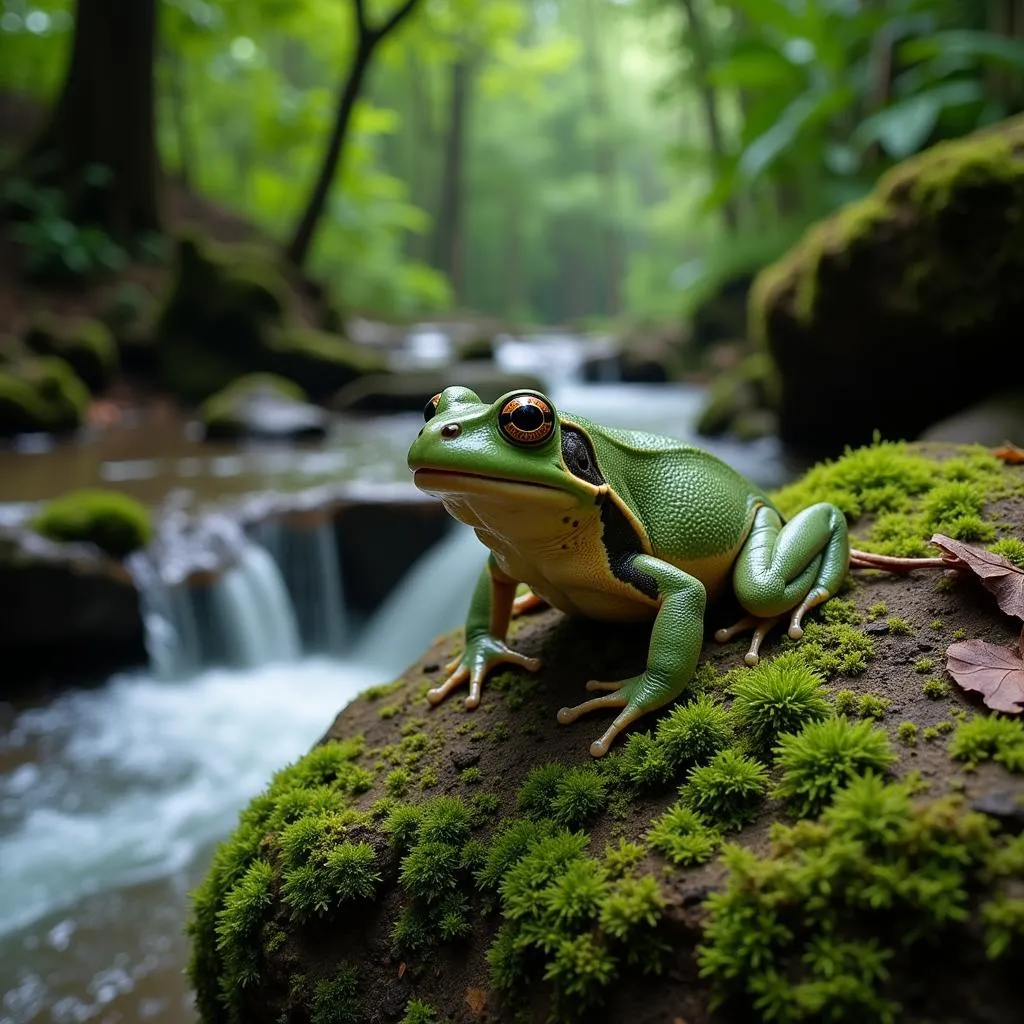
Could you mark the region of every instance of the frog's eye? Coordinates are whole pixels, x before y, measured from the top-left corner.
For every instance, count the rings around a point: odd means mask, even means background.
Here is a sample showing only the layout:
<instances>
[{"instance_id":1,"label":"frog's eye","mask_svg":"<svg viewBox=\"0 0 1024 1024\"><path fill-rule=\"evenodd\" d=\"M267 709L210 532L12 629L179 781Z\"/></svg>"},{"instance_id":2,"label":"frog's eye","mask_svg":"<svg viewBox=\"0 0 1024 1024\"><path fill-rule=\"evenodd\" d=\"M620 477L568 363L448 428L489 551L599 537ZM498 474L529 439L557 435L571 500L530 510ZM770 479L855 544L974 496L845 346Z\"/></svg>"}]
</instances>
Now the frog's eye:
<instances>
[{"instance_id":1,"label":"frog's eye","mask_svg":"<svg viewBox=\"0 0 1024 1024\"><path fill-rule=\"evenodd\" d=\"M526 446L539 444L551 436L554 428L554 413L549 404L540 397L533 395L521 395L508 400L499 413L499 427L504 436L516 444Z\"/></svg>"},{"instance_id":2,"label":"frog's eye","mask_svg":"<svg viewBox=\"0 0 1024 1024\"><path fill-rule=\"evenodd\" d=\"M441 394L439 393L433 396L426 404L423 411L425 421L430 421L436 413Z\"/></svg>"}]
</instances>

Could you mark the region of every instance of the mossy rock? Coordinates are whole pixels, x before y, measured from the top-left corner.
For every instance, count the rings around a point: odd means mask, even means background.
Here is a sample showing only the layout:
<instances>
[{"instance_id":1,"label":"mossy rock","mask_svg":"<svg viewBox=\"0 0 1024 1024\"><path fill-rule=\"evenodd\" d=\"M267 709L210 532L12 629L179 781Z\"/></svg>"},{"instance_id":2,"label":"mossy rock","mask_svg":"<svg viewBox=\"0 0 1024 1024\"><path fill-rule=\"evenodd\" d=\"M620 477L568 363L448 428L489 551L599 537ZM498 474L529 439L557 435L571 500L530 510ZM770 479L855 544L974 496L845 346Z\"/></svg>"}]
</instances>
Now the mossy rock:
<instances>
[{"instance_id":1,"label":"mossy rock","mask_svg":"<svg viewBox=\"0 0 1024 1024\"><path fill-rule=\"evenodd\" d=\"M387 369L384 355L372 349L355 344L338 335L313 329L292 327L273 332L269 337L266 360L268 369L298 383L314 401L321 401L351 382L371 374L386 374Z\"/></svg>"},{"instance_id":2,"label":"mossy rock","mask_svg":"<svg viewBox=\"0 0 1024 1024\"><path fill-rule=\"evenodd\" d=\"M113 334L105 323L91 318L80 318L61 320L48 314L41 314L34 318L25 335L25 342L28 348L39 355L60 357L67 362L92 392L102 391L110 382L119 365L119 353Z\"/></svg>"},{"instance_id":3,"label":"mossy rock","mask_svg":"<svg viewBox=\"0 0 1024 1024\"><path fill-rule=\"evenodd\" d=\"M200 417L207 439L234 439L245 437L302 439L321 438L326 434L328 418L324 411L308 403L306 393L299 385L285 378L271 374L250 374L236 380L206 400L200 409Z\"/></svg>"},{"instance_id":4,"label":"mossy rock","mask_svg":"<svg viewBox=\"0 0 1024 1024\"><path fill-rule=\"evenodd\" d=\"M847 443L866 443L877 429L886 438L914 438L929 425L1003 388L1007 379L1024 371L1020 327L1024 314L1024 117L1018 117L964 138L935 146L886 173L871 194L812 228L784 258L758 276L751 294L750 327L773 355L781 375L780 431L784 440L809 452L835 454Z\"/></svg>"},{"instance_id":5,"label":"mossy rock","mask_svg":"<svg viewBox=\"0 0 1024 1024\"><path fill-rule=\"evenodd\" d=\"M696 678L678 704L642 721L607 757L594 761L587 750L611 715L557 725L556 710L586 698L585 680L624 678L643 667L650 629L572 621L551 609L514 619L510 643L545 660L540 673L498 669L485 684L481 706L468 712L459 693L433 708L424 699L462 643L459 633L442 638L398 680L365 692L344 710L312 752L278 774L245 811L193 899L191 972L203 1024L276 1024L281 1020L398 1020L567 1021L777 1020L783 1022L1007 1022L1019 1020L1018 969L1024 949L1024 779L1024 726L989 714L939 677L946 643L963 635L1014 644L1020 628L979 585L923 572L904 578L868 572L813 614L801 641L770 637L757 670L742 666L747 640L705 646ZM1005 468L981 448L943 452L941 459L884 443L818 468L777 496L788 513L814 500L837 499L849 514L861 546L886 549L900 525L903 546L922 545L934 528L968 527L966 508L1007 552L1024 526L1024 467ZM732 620L736 609L719 606L708 614L708 630Z\"/></svg>"},{"instance_id":6,"label":"mossy rock","mask_svg":"<svg viewBox=\"0 0 1024 1024\"><path fill-rule=\"evenodd\" d=\"M0 437L9 437L23 433L43 432L59 434L76 430L84 421L90 398L88 389L67 362L57 357L20 358L0 367Z\"/></svg>"},{"instance_id":7,"label":"mossy rock","mask_svg":"<svg viewBox=\"0 0 1024 1024\"><path fill-rule=\"evenodd\" d=\"M69 493L47 504L33 519L31 525L40 534L56 541L91 543L114 558L123 558L149 543L153 530L151 516L145 506L129 496L113 491L98 489L85 489Z\"/></svg>"},{"instance_id":8,"label":"mossy rock","mask_svg":"<svg viewBox=\"0 0 1024 1024\"><path fill-rule=\"evenodd\" d=\"M697 432L704 436L717 436L732 433L746 441L774 432L775 412L779 399L779 383L776 369L770 357L765 352L756 352L747 356L734 367L723 372L715 379L696 425Z\"/></svg>"}]
</instances>

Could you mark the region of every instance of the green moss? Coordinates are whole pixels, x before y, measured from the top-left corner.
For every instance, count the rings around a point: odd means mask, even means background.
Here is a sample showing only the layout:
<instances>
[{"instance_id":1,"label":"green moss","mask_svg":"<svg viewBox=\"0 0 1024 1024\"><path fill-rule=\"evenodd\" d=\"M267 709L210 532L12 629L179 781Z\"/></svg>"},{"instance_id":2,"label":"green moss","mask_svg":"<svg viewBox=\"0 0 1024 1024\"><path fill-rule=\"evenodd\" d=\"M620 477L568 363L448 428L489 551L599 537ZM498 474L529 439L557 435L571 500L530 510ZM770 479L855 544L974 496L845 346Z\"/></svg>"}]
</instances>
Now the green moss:
<instances>
[{"instance_id":1,"label":"green moss","mask_svg":"<svg viewBox=\"0 0 1024 1024\"><path fill-rule=\"evenodd\" d=\"M438 785L440 780L436 767L432 766L427 766L420 771L419 784L421 789L425 789L432 788Z\"/></svg>"},{"instance_id":2,"label":"green moss","mask_svg":"<svg viewBox=\"0 0 1024 1024\"><path fill-rule=\"evenodd\" d=\"M926 675L934 669L935 665L934 659L925 657L917 660L914 664L914 670L917 674Z\"/></svg>"},{"instance_id":3,"label":"green moss","mask_svg":"<svg viewBox=\"0 0 1024 1024\"><path fill-rule=\"evenodd\" d=\"M854 691L847 689L837 691L834 695L833 700L834 709L837 715L851 716L855 714L858 706L858 696Z\"/></svg>"},{"instance_id":4,"label":"green moss","mask_svg":"<svg viewBox=\"0 0 1024 1024\"><path fill-rule=\"evenodd\" d=\"M753 819L768 789L768 775L764 765L732 748L719 753L706 765L698 766L690 772L687 783L682 792L684 803L707 819L726 828L737 828Z\"/></svg>"},{"instance_id":5,"label":"green moss","mask_svg":"<svg viewBox=\"0 0 1024 1024\"><path fill-rule=\"evenodd\" d=\"M950 695L950 689L947 683L940 679L936 678L929 678L923 683L922 690L925 696L933 700L937 700L945 698Z\"/></svg>"},{"instance_id":6,"label":"green moss","mask_svg":"<svg viewBox=\"0 0 1024 1024\"><path fill-rule=\"evenodd\" d=\"M404 684L404 680L400 678L389 683L376 685L365 690L361 695L362 698L371 702L375 701L385 696L388 696L400 689Z\"/></svg>"},{"instance_id":7,"label":"green moss","mask_svg":"<svg viewBox=\"0 0 1024 1024\"><path fill-rule=\"evenodd\" d=\"M919 730L917 725L913 722L909 721L904 721L899 726L897 732L898 737L905 746L912 747L917 747Z\"/></svg>"},{"instance_id":8,"label":"green moss","mask_svg":"<svg viewBox=\"0 0 1024 1024\"><path fill-rule=\"evenodd\" d=\"M962 628L958 628L953 631L952 636L953 640L961 640L966 639L967 635L966 630Z\"/></svg>"},{"instance_id":9,"label":"green moss","mask_svg":"<svg viewBox=\"0 0 1024 1024\"><path fill-rule=\"evenodd\" d=\"M441 1019L437 1010L432 1005L417 999L411 999L406 1005L405 1013L398 1024L441 1024Z\"/></svg>"},{"instance_id":10,"label":"green moss","mask_svg":"<svg viewBox=\"0 0 1024 1024\"><path fill-rule=\"evenodd\" d=\"M981 916L985 931L986 955L991 959L998 959L1016 948L1019 954L1020 945L1024 944L1024 898L1008 896L1004 893L1000 893L982 905Z\"/></svg>"},{"instance_id":11,"label":"green moss","mask_svg":"<svg viewBox=\"0 0 1024 1024\"><path fill-rule=\"evenodd\" d=\"M813 621L806 623L804 636L801 641L785 641L790 644L797 643L795 651L808 667L827 678L839 674L850 676L860 675L867 670L867 663L875 654L874 640L849 624L825 624Z\"/></svg>"},{"instance_id":12,"label":"green moss","mask_svg":"<svg viewBox=\"0 0 1024 1024\"><path fill-rule=\"evenodd\" d=\"M717 1004L782 1023L822 1020L892 1024L903 1017L890 980L905 975L900 968L929 963L931 943L972 942L972 895L988 886L1001 846L988 819L979 814L961 814L954 799L913 804L909 787L867 775L850 783L818 821L775 829L771 854L763 858L737 845L726 848L727 884L708 899L709 920L699 952L701 973L713 983Z\"/></svg>"},{"instance_id":13,"label":"green moss","mask_svg":"<svg viewBox=\"0 0 1024 1024\"><path fill-rule=\"evenodd\" d=\"M152 522L148 510L133 498L116 492L96 489L75 491L49 503L32 519L32 526L39 533L53 540L64 542L86 542L94 544L112 557L121 558L146 545L152 536Z\"/></svg>"},{"instance_id":14,"label":"green moss","mask_svg":"<svg viewBox=\"0 0 1024 1024\"><path fill-rule=\"evenodd\" d=\"M1024 540L1014 537L1002 539L990 545L988 550L1006 559L1019 568L1024 569Z\"/></svg>"},{"instance_id":15,"label":"green moss","mask_svg":"<svg viewBox=\"0 0 1024 1024\"><path fill-rule=\"evenodd\" d=\"M896 758L890 749L886 735L869 721L851 722L843 716L808 724L800 733L783 736L776 751L778 765L783 772L777 791L789 804L795 814L804 817L818 814L839 790L850 783L854 778L870 771L884 771Z\"/></svg>"},{"instance_id":16,"label":"green moss","mask_svg":"<svg viewBox=\"0 0 1024 1024\"><path fill-rule=\"evenodd\" d=\"M359 995L360 988L357 970L345 963L339 968L331 979L319 982L314 990L310 1019L310 1024L362 1024L366 1019L364 1007Z\"/></svg>"},{"instance_id":17,"label":"green moss","mask_svg":"<svg viewBox=\"0 0 1024 1024\"><path fill-rule=\"evenodd\" d=\"M471 803L474 821L479 823L494 816L500 808L501 804L500 798L496 794L488 792L474 794Z\"/></svg>"},{"instance_id":18,"label":"green moss","mask_svg":"<svg viewBox=\"0 0 1024 1024\"><path fill-rule=\"evenodd\" d=\"M387 372L386 362L381 354L375 349L355 344L336 334L300 327L289 326L270 329L266 337L265 352L266 369L298 383L314 401L326 399L343 387L362 376Z\"/></svg>"},{"instance_id":19,"label":"green moss","mask_svg":"<svg viewBox=\"0 0 1024 1024\"><path fill-rule=\"evenodd\" d=\"M781 733L798 731L805 723L826 717L831 709L822 689L822 678L808 666L800 655L789 653L761 663L752 670L741 674L730 690L733 696L732 712L738 724L750 739L756 752L762 756L769 756Z\"/></svg>"},{"instance_id":20,"label":"green moss","mask_svg":"<svg viewBox=\"0 0 1024 1024\"><path fill-rule=\"evenodd\" d=\"M371 900L381 879L373 847L364 842L356 843L338 840L346 831L335 816L326 815L319 819L304 818L286 827L279 839L284 856L281 896L295 923L303 923L315 918L331 916L344 907Z\"/></svg>"},{"instance_id":21,"label":"green moss","mask_svg":"<svg viewBox=\"0 0 1024 1024\"><path fill-rule=\"evenodd\" d=\"M889 632L893 635L908 635L912 632L912 628L910 624L906 619L898 617L890 617L887 621Z\"/></svg>"},{"instance_id":22,"label":"green moss","mask_svg":"<svg viewBox=\"0 0 1024 1024\"><path fill-rule=\"evenodd\" d=\"M61 433L74 430L84 422L90 399L87 387L63 359L48 357L21 360L0 366L0 437L33 432Z\"/></svg>"},{"instance_id":23,"label":"green moss","mask_svg":"<svg viewBox=\"0 0 1024 1024\"><path fill-rule=\"evenodd\" d=\"M890 705L891 702L887 699L874 694L863 694L858 701L857 709L859 716L866 719L879 720L883 718Z\"/></svg>"},{"instance_id":24,"label":"green moss","mask_svg":"<svg viewBox=\"0 0 1024 1024\"><path fill-rule=\"evenodd\" d=\"M674 707L670 713L658 723L654 739L671 777L676 777L686 768L703 763L723 749L732 741L733 729L727 710L711 696L702 695L688 703Z\"/></svg>"},{"instance_id":25,"label":"green moss","mask_svg":"<svg viewBox=\"0 0 1024 1024\"><path fill-rule=\"evenodd\" d=\"M90 391L101 391L109 382L118 365L118 350L111 330L101 321L85 318L63 321L48 314L35 316L26 333L25 342L29 349L41 356L57 356L66 361Z\"/></svg>"},{"instance_id":26,"label":"green moss","mask_svg":"<svg viewBox=\"0 0 1024 1024\"><path fill-rule=\"evenodd\" d=\"M853 602L840 598L833 598L821 605L821 618L828 623L844 623L852 625L858 625L861 618Z\"/></svg>"},{"instance_id":27,"label":"green moss","mask_svg":"<svg viewBox=\"0 0 1024 1024\"><path fill-rule=\"evenodd\" d=\"M381 707L378 712L379 716L382 720L387 720L396 716L401 713L402 705L399 703L393 703Z\"/></svg>"},{"instance_id":28,"label":"green moss","mask_svg":"<svg viewBox=\"0 0 1024 1024\"><path fill-rule=\"evenodd\" d=\"M937 618L932 620L929 624L929 628L933 630L938 632L944 630L944 624L943 620Z\"/></svg>"},{"instance_id":29,"label":"green moss","mask_svg":"<svg viewBox=\"0 0 1024 1024\"><path fill-rule=\"evenodd\" d=\"M672 806L653 823L647 835L647 839L651 846L674 864L688 867L709 861L721 844L721 832L710 826L702 815L681 802Z\"/></svg>"},{"instance_id":30,"label":"green moss","mask_svg":"<svg viewBox=\"0 0 1024 1024\"><path fill-rule=\"evenodd\" d=\"M1016 720L993 715L989 716L976 716L958 725L949 746L950 757L966 762L972 767L983 761L993 760L1013 772L1024 773L1024 724Z\"/></svg>"},{"instance_id":31,"label":"green moss","mask_svg":"<svg viewBox=\"0 0 1024 1024\"><path fill-rule=\"evenodd\" d=\"M620 837L616 846L606 845L604 856L604 864L611 878L618 878L629 874L633 869L646 855L645 849L637 844Z\"/></svg>"},{"instance_id":32,"label":"green moss","mask_svg":"<svg viewBox=\"0 0 1024 1024\"><path fill-rule=\"evenodd\" d=\"M888 608L886 602L876 602L869 607L867 617L869 621L874 621L880 618L888 615Z\"/></svg>"},{"instance_id":33,"label":"green moss","mask_svg":"<svg viewBox=\"0 0 1024 1024\"><path fill-rule=\"evenodd\" d=\"M395 768L388 775L385 781L386 791L393 796L403 796L407 792L411 782L411 777L409 772L403 768Z\"/></svg>"},{"instance_id":34,"label":"green moss","mask_svg":"<svg viewBox=\"0 0 1024 1024\"><path fill-rule=\"evenodd\" d=\"M479 767L471 766L464 769L460 772L460 778L463 783L469 785L479 785L483 780L483 774Z\"/></svg>"}]
</instances>

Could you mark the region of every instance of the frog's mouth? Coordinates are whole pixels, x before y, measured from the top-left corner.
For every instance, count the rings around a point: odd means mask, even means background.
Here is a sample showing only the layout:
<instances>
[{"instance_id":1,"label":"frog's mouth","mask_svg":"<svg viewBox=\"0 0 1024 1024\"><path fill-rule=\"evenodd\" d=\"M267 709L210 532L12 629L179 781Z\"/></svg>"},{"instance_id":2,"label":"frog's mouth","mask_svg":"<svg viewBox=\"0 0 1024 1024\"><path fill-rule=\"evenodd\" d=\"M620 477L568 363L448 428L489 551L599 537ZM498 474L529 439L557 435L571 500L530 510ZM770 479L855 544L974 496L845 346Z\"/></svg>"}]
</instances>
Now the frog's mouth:
<instances>
[{"instance_id":1,"label":"frog's mouth","mask_svg":"<svg viewBox=\"0 0 1024 1024\"><path fill-rule=\"evenodd\" d=\"M423 467L413 470L414 484L420 489L432 493L448 493L452 492L473 493L493 493L504 490L522 488L551 492L559 492L559 488L536 482L461 471L437 469L430 467Z\"/></svg>"}]
</instances>

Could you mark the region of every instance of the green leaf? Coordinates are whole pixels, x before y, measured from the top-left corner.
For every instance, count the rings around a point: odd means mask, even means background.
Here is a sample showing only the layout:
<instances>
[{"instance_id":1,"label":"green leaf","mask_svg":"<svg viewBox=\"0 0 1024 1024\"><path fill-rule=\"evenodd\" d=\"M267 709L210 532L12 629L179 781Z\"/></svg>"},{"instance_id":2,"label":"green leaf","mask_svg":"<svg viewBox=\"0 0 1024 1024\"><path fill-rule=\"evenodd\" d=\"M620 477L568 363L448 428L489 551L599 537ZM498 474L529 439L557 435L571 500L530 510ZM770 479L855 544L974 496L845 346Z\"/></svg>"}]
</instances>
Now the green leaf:
<instances>
[{"instance_id":1,"label":"green leaf","mask_svg":"<svg viewBox=\"0 0 1024 1024\"><path fill-rule=\"evenodd\" d=\"M968 57L980 62L1002 66L1013 70L1024 71L1024 42L985 31L959 30L948 30L905 42L899 49L901 61L913 62L945 57Z\"/></svg>"},{"instance_id":2,"label":"green leaf","mask_svg":"<svg viewBox=\"0 0 1024 1024\"><path fill-rule=\"evenodd\" d=\"M737 53L726 60L715 64L709 71L708 79L711 84L725 87L748 88L773 87L789 82L799 82L800 78L794 71L793 67L776 50L766 48Z\"/></svg>"}]
</instances>

